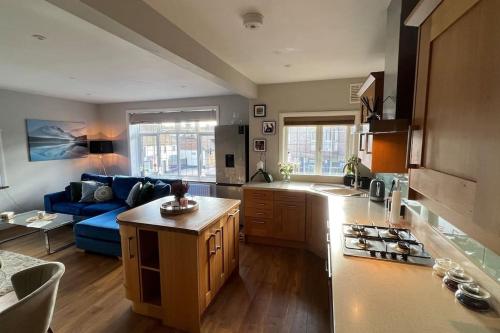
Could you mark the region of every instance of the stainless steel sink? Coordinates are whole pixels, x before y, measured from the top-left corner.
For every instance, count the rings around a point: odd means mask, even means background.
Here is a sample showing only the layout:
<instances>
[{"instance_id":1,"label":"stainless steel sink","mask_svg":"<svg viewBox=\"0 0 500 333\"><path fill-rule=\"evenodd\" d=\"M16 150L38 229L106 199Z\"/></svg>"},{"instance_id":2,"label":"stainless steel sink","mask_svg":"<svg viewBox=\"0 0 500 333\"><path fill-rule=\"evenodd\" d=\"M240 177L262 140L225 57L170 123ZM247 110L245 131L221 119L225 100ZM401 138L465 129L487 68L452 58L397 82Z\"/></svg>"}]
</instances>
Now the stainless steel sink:
<instances>
[{"instance_id":1,"label":"stainless steel sink","mask_svg":"<svg viewBox=\"0 0 500 333\"><path fill-rule=\"evenodd\" d=\"M350 197L367 197L367 193L363 191L348 187L338 184L314 184L311 186L314 190L318 191L339 196Z\"/></svg>"}]
</instances>

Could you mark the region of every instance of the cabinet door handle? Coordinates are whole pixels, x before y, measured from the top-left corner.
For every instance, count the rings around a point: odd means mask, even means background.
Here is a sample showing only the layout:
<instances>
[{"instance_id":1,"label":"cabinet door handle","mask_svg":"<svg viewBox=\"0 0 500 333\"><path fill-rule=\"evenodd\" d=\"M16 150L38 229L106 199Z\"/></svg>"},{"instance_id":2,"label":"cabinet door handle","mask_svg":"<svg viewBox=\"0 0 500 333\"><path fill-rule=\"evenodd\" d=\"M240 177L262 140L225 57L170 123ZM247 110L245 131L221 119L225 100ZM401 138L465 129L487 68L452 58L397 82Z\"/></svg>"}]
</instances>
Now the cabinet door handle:
<instances>
[{"instance_id":1,"label":"cabinet door handle","mask_svg":"<svg viewBox=\"0 0 500 333\"><path fill-rule=\"evenodd\" d=\"M265 222L263 221L254 220L251 222L255 223L260 224L265 224Z\"/></svg>"},{"instance_id":2,"label":"cabinet door handle","mask_svg":"<svg viewBox=\"0 0 500 333\"><path fill-rule=\"evenodd\" d=\"M372 139L372 146L373 144L373 134L370 133L366 135L366 154L372 154L372 151L368 149L369 147L368 143L370 135ZM372 148L373 150L373 147Z\"/></svg>"},{"instance_id":3,"label":"cabinet door handle","mask_svg":"<svg viewBox=\"0 0 500 333\"><path fill-rule=\"evenodd\" d=\"M238 208L237 210L236 210L232 213L231 213L227 215L233 217L237 215L240 211Z\"/></svg>"},{"instance_id":4,"label":"cabinet door handle","mask_svg":"<svg viewBox=\"0 0 500 333\"><path fill-rule=\"evenodd\" d=\"M217 237L215 237L215 241L216 247L215 245L216 250L221 250L222 246L222 230L220 229L216 229L215 234L215 235L220 234L219 239L220 241L218 246L217 243Z\"/></svg>"},{"instance_id":5,"label":"cabinet door handle","mask_svg":"<svg viewBox=\"0 0 500 333\"><path fill-rule=\"evenodd\" d=\"M216 235L217 234L213 233L209 235L208 241L209 257L216 254ZM214 250L212 250L210 246L211 241L212 237L214 240Z\"/></svg>"},{"instance_id":6,"label":"cabinet door handle","mask_svg":"<svg viewBox=\"0 0 500 333\"><path fill-rule=\"evenodd\" d=\"M330 243L330 234L328 231L326 234L326 240L329 245Z\"/></svg>"},{"instance_id":7,"label":"cabinet door handle","mask_svg":"<svg viewBox=\"0 0 500 333\"><path fill-rule=\"evenodd\" d=\"M134 237L130 236L129 238L128 236L128 245L129 259L132 259L136 256L132 254L131 249L131 241L132 241Z\"/></svg>"},{"instance_id":8,"label":"cabinet door handle","mask_svg":"<svg viewBox=\"0 0 500 333\"><path fill-rule=\"evenodd\" d=\"M260 212L256 212L256 215L265 215L265 214Z\"/></svg>"},{"instance_id":9,"label":"cabinet door handle","mask_svg":"<svg viewBox=\"0 0 500 333\"><path fill-rule=\"evenodd\" d=\"M327 268L328 278L331 278L333 274L332 273L332 268L331 253L331 249L330 244L327 244Z\"/></svg>"},{"instance_id":10,"label":"cabinet door handle","mask_svg":"<svg viewBox=\"0 0 500 333\"><path fill-rule=\"evenodd\" d=\"M363 147L363 139L365 138L365 134L360 134L359 139L359 149L357 150L361 151L365 151L365 149Z\"/></svg>"}]
</instances>

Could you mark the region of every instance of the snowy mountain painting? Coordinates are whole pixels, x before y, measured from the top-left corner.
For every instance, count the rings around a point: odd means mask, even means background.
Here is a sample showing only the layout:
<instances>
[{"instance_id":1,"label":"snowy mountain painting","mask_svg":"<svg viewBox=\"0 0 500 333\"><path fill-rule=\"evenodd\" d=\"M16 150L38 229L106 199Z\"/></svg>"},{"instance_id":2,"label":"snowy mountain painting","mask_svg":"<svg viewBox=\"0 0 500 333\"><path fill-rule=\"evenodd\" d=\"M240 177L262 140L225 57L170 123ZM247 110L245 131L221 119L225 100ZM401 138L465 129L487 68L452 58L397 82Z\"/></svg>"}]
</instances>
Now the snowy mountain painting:
<instances>
[{"instance_id":1,"label":"snowy mountain painting","mask_svg":"<svg viewBox=\"0 0 500 333\"><path fill-rule=\"evenodd\" d=\"M27 127L29 153L30 161L44 161L51 160L70 159L86 157L88 153L87 128L85 123L81 122L50 121L46 120L37 120L29 119L26 121Z\"/></svg>"}]
</instances>

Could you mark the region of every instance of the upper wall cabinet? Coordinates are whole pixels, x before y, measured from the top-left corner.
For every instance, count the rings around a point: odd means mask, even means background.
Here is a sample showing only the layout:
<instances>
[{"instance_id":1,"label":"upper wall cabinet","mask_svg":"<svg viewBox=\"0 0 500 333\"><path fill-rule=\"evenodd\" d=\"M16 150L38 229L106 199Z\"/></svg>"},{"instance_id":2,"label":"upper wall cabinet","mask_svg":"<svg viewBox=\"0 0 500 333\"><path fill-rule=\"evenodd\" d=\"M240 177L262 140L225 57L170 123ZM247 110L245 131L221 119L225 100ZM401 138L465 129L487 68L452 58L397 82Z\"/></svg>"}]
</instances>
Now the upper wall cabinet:
<instances>
[{"instance_id":1,"label":"upper wall cabinet","mask_svg":"<svg viewBox=\"0 0 500 333\"><path fill-rule=\"evenodd\" d=\"M423 20L419 32L419 45L412 131L410 133L411 142L409 161L411 165L410 182L413 197L422 201L432 210L496 252L500 254L500 215L497 210L500 199L500 113L497 109L500 105L500 23L497 16L500 11L500 0L443 0L430 16ZM407 22L414 22L418 14L419 6Z\"/></svg>"}]
</instances>

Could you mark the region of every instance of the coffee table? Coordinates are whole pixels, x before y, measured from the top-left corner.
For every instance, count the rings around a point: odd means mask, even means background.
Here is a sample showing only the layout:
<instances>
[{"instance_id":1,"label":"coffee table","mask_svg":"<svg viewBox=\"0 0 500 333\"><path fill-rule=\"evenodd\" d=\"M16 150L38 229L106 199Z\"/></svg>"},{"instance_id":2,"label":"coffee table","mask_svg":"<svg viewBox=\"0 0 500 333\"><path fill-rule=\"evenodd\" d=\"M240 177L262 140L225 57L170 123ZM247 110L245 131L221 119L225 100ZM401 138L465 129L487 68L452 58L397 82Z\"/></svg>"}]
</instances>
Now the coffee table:
<instances>
[{"instance_id":1,"label":"coffee table","mask_svg":"<svg viewBox=\"0 0 500 333\"><path fill-rule=\"evenodd\" d=\"M23 213L17 214L13 219L6 221L0 220L0 230L4 230L21 226L24 227L22 232L11 237L0 240L0 244L38 232L43 232L45 241L45 246L48 254L54 253L70 246L74 244L74 239L69 243L67 243L54 249L51 246L50 233L65 226L71 225L84 219L84 217L64 214L60 214L58 213L56 218L50 221L40 220L32 222L28 222L28 219L37 216L38 211L31 211Z\"/></svg>"}]
</instances>

